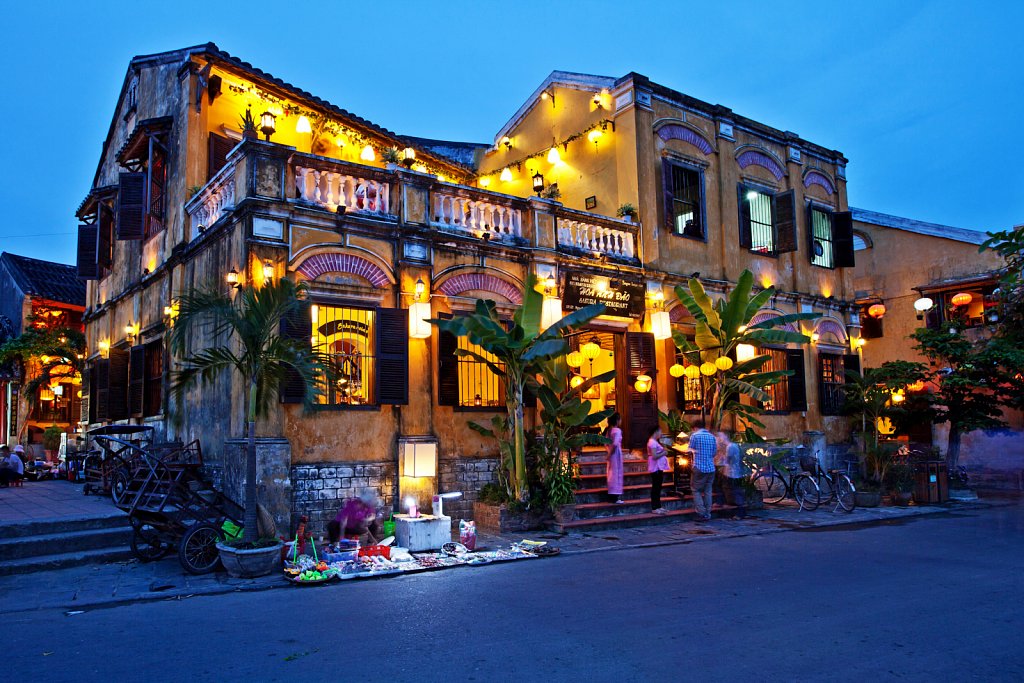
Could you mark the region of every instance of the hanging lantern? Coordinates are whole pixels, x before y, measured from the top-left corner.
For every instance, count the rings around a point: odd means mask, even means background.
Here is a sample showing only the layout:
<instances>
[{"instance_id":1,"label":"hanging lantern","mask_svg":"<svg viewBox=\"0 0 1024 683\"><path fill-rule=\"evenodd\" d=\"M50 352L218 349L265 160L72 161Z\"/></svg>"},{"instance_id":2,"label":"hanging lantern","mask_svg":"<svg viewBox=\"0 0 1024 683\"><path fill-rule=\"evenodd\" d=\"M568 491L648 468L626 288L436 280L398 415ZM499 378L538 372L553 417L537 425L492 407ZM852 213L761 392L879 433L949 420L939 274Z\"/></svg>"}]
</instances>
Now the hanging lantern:
<instances>
[{"instance_id":1,"label":"hanging lantern","mask_svg":"<svg viewBox=\"0 0 1024 683\"><path fill-rule=\"evenodd\" d=\"M684 366L678 363L674 363L669 369L669 373L673 378L678 378L684 375L685 371Z\"/></svg>"},{"instance_id":2,"label":"hanging lantern","mask_svg":"<svg viewBox=\"0 0 1024 683\"><path fill-rule=\"evenodd\" d=\"M883 317L887 310L884 304L880 303L872 304L868 309L868 315L874 318L879 319Z\"/></svg>"},{"instance_id":3,"label":"hanging lantern","mask_svg":"<svg viewBox=\"0 0 1024 683\"><path fill-rule=\"evenodd\" d=\"M951 300L952 305L958 307L967 305L971 303L974 297L969 293L961 292L954 295Z\"/></svg>"},{"instance_id":4,"label":"hanging lantern","mask_svg":"<svg viewBox=\"0 0 1024 683\"><path fill-rule=\"evenodd\" d=\"M700 365L700 373L706 376L711 376L715 375L718 369L714 363L709 362L705 362Z\"/></svg>"},{"instance_id":5,"label":"hanging lantern","mask_svg":"<svg viewBox=\"0 0 1024 683\"><path fill-rule=\"evenodd\" d=\"M431 316L431 306L429 302L418 302L411 303L409 310L409 334L410 338L423 339L431 337L431 324L427 321Z\"/></svg>"},{"instance_id":6,"label":"hanging lantern","mask_svg":"<svg viewBox=\"0 0 1024 683\"><path fill-rule=\"evenodd\" d=\"M921 313L925 312L931 309L934 305L933 299L926 297L921 297L914 302L914 306L915 310Z\"/></svg>"},{"instance_id":7,"label":"hanging lantern","mask_svg":"<svg viewBox=\"0 0 1024 683\"><path fill-rule=\"evenodd\" d=\"M586 380L580 375L576 375L574 374L569 383L571 388L575 389L582 385Z\"/></svg>"},{"instance_id":8,"label":"hanging lantern","mask_svg":"<svg viewBox=\"0 0 1024 683\"><path fill-rule=\"evenodd\" d=\"M506 167L501 172L499 178L502 182L511 182L513 178L510 169Z\"/></svg>"},{"instance_id":9,"label":"hanging lantern","mask_svg":"<svg viewBox=\"0 0 1024 683\"><path fill-rule=\"evenodd\" d=\"M694 380L698 379L700 376L700 368L696 365L689 365L684 368L684 374L687 379Z\"/></svg>"},{"instance_id":10,"label":"hanging lantern","mask_svg":"<svg viewBox=\"0 0 1024 683\"><path fill-rule=\"evenodd\" d=\"M733 363L732 359L726 356L721 356L716 359L714 363L717 368L722 371L727 371L733 367Z\"/></svg>"},{"instance_id":11,"label":"hanging lantern","mask_svg":"<svg viewBox=\"0 0 1024 683\"><path fill-rule=\"evenodd\" d=\"M656 341L662 341L671 338L671 327L669 313L663 310L659 310L651 313L651 330Z\"/></svg>"},{"instance_id":12,"label":"hanging lantern","mask_svg":"<svg viewBox=\"0 0 1024 683\"><path fill-rule=\"evenodd\" d=\"M925 387L925 383L921 380L917 380L907 386L907 391L914 393L923 391Z\"/></svg>"},{"instance_id":13,"label":"hanging lantern","mask_svg":"<svg viewBox=\"0 0 1024 683\"><path fill-rule=\"evenodd\" d=\"M593 361L600 355L601 349L600 343L598 338L594 335L589 341L582 345L580 350L583 356L588 360Z\"/></svg>"},{"instance_id":14,"label":"hanging lantern","mask_svg":"<svg viewBox=\"0 0 1024 683\"><path fill-rule=\"evenodd\" d=\"M300 115L297 121L296 126L296 133L311 133L312 131L311 125L309 119L304 115Z\"/></svg>"},{"instance_id":15,"label":"hanging lantern","mask_svg":"<svg viewBox=\"0 0 1024 683\"><path fill-rule=\"evenodd\" d=\"M373 147L369 145L365 145L360 154L360 159L366 161L375 161L375 153Z\"/></svg>"},{"instance_id":16,"label":"hanging lantern","mask_svg":"<svg viewBox=\"0 0 1024 683\"><path fill-rule=\"evenodd\" d=\"M560 321L563 317L562 306L562 300L556 297L546 297L543 301L542 307L541 326L541 331L545 330Z\"/></svg>"},{"instance_id":17,"label":"hanging lantern","mask_svg":"<svg viewBox=\"0 0 1024 683\"><path fill-rule=\"evenodd\" d=\"M556 146L552 146L549 151L547 157L547 161L552 164L557 164L561 161L559 153Z\"/></svg>"},{"instance_id":18,"label":"hanging lantern","mask_svg":"<svg viewBox=\"0 0 1024 683\"><path fill-rule=\"evenodd\" d=\"M569 366L575 368L581 367L585 359L582 354L578 351L571 351L566 357L566 361Z\"/></svg>"},{"instance_id":19,"label":"hanging lantern","mask_svg":"<svg viewBox=\"0 0 1024 683\"><path fill-rule=\"evenodd\" d=\"M891 393L891 402L895 404L901 403L905 400L905 396L902 390L897 390Z\"/></svg>"},{"instance_id":20,"label":"hanging lantern","mask_svg":"<svg viewBox=\"0 0 1024 683\"><path fill-rule=\"evenodd\" d=\"M646 374L642 374L637 377L634 383L634 387L638 393L646 393L650 391L652 384L652 378Z\"/></svg>"}]
</instances>

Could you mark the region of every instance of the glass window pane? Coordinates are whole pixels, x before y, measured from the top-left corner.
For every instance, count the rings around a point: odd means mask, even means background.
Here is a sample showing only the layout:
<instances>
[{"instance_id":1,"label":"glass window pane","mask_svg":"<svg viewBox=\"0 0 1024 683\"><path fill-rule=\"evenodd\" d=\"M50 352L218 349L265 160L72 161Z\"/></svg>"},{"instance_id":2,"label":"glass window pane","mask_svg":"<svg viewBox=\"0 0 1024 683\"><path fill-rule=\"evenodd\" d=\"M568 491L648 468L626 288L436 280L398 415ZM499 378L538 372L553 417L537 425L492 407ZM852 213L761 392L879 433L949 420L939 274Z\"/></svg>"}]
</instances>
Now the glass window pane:
<instances>
[{"instance_id":1,"label":"glass window pane","mask_svg":"<svg viewBox=\"0 0 1024 683\"><path fill-rule=\"evenodd\" d=\"M326 355L330 368L329 376L319 377L317 402L322 405L371 405L374 401L373 393L375 366L374 312L370 310L342 307L318 305L313 307L311 342L314 350Z\"/></svg>"}]
</instances>

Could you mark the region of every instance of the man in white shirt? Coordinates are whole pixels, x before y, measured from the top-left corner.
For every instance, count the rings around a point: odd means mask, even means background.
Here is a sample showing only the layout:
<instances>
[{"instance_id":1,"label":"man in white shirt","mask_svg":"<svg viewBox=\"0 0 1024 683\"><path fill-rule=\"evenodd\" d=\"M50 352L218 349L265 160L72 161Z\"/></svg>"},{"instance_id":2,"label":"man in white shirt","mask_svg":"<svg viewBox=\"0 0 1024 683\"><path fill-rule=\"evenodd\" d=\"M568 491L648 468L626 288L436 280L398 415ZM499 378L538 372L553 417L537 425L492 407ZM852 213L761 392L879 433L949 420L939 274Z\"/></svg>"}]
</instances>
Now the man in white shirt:
<instances>
[{"instance_id":1,"label":"man in white shirt","mask_svg":"<svg viewBox=\"0 0 1024 683\"><path fill-rule=\"evenodd\" d=\"M13 481L24 478L24 464L17 453L11 453L8 446L4 445L0 447L0 486L7 487Z\"/></svg>"}]
</instances>

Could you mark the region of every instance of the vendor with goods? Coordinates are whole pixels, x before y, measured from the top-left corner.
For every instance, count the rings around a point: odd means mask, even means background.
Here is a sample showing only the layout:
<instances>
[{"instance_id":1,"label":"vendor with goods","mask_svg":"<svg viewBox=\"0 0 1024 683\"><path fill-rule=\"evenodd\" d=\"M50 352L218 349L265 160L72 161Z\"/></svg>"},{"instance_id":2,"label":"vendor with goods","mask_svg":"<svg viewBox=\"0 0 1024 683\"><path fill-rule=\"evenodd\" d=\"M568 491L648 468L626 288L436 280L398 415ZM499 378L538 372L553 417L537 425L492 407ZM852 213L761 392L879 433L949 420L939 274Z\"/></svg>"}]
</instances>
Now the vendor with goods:
<instances>
[{"instance_id":1,"label":"vendor with goods","mask_svg":"<svg viewBox=\"0 0 1024 683\"><path fill-rule=\"evenodd\" d=\"M329 540L332 545L338 543L342 538L351 539L358 539L360 546L376 545L382 534L382 528L378 513L379 502L376 493L373 489L365 489L358 498L352 498L345 501L337 514L336 519L328 524L328 530Z\"/></svg>"}]
</instances>

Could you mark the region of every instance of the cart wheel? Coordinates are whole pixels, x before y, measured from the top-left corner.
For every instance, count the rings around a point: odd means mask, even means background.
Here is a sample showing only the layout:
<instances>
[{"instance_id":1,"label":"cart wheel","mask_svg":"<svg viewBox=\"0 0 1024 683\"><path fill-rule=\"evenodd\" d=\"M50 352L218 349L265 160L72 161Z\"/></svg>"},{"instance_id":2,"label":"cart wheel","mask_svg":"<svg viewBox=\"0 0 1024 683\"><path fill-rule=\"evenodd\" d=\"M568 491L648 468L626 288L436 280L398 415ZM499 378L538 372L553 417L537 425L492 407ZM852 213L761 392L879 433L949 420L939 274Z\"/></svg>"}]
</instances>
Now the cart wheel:
<instances>
[{"instance_id":1,"label":"cart wheel","mask_svg":"<svg viewBox=\"0 0 1024 683\"><path fill-rule=\"evenodd\" d=\"M219 552L215 545L224 538L220 528L210 523L197 523L188 529L183 536L179 545L179 560L185 570L192 574L205 574L214 570L219 562Z\"/></svg>"},{"instance_id":2,"label":"cart wheel","mask_svg":"<svg viewBox=\"0 0 1024 683\"><path fill-rule=\"evenodd\" d=\"M127 466L121 465L114 472L111 479L111 495L113 502L117 505L121 504L125 496L131 480L131 476Z\"/></svg>"},{"instance_id":3,"label":"cart wheel","mask_svg":"<svg viewBox=\"0 0 1024 683\"><path fill-rule=\"evenodd\" d=\"M161 540L159 532L152 526L147 523L134 527L130 544L133 554L141 561L146 562L158 560L173 550L173 546Z\"/></svg>"}]
</instances>

